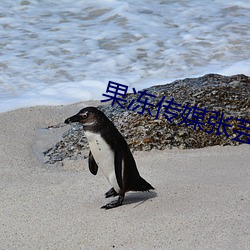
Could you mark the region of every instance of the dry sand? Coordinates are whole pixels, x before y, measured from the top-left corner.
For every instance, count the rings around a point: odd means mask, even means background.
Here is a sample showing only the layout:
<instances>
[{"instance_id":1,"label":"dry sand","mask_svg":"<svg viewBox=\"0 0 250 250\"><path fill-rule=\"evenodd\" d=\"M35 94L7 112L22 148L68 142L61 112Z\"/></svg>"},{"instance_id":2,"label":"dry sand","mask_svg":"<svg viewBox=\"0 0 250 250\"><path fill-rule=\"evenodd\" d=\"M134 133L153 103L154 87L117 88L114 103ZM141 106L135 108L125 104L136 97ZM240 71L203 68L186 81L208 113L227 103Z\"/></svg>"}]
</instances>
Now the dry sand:
<instances>
[{"instance_id":1,"label":"dry sand","mask_svg":"<svg viewBox=\"0 0 250 250\"><path fill-rule=\"evenodd\" d=\"M0 199L0 249L159 249L250 249L250 157L248 144L235 147L215 147L191 150L173 150L142 152L135 152L134 155L141 175L156 188L155 192L145 193L127 193L123 206L108 211L99 208L108 202L103 195L110 187L101 172L94 176L88 171L87 160L77 161L65 161L63 165L44 165L41 161L41 152L57 142L67 127L50 130L42 129L47 126L59 123L90 103L83 103L74 105L55 107L39 107L22 109L0 114L0 186L1 190Z\"/></svg>"}]
</instances>

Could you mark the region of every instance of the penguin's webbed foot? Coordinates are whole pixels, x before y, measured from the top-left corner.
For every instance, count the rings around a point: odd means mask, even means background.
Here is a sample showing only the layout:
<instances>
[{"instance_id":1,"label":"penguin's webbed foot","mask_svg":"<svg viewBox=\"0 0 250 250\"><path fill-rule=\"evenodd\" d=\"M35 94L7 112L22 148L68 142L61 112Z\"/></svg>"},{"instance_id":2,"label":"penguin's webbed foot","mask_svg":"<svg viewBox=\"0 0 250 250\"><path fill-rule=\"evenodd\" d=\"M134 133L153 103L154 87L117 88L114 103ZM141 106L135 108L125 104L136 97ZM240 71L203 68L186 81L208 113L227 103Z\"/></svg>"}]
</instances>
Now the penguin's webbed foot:
<instances>
[{"instance_id":1,"label":"penguin's webbed foot","mask_svg":"<svg viewBox=\"0 0 250 250\"><path fill-rule=\"evenodd\" d=\"M109 191L105 193L105 196L106 198L113 197L117 196L118 194L113 187L109 190Z\"/></svg>"},{"instance_id":2,"label":"penguin's webbed foot","mask_svg":"<svg viewBox=\"0 0 250 250\"><path fill-rule=\"evenodd\" d=\"M109 209L117 207L122 205L124 198L125 197L119 196L118 200L113 201L101 207L103 209Z\"/></svg>"}]
</instances>

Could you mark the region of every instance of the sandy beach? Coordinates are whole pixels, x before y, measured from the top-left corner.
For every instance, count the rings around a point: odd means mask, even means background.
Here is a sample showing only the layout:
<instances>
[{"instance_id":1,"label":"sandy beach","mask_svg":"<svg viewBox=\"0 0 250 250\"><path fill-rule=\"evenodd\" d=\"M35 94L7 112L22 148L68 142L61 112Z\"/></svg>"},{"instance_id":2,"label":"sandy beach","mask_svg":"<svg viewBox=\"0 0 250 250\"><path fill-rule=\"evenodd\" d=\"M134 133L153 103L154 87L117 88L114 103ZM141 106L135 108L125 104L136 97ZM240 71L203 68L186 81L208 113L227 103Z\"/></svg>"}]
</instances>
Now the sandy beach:
<instances>
[{"instance_id":1,"label":"sandy beach","mask_svg":"<svg viewBox=\"0 0 250 250\"><path fill-rule=\"evenodd\" d=\"M27 108L0 114L0 125L1 129L0 138L0 249L149 249L249 249L250 243L250 146L246 144L239 146L218 146L200 149L186 150L175 149L162 151L154 150L147 152L133 152L139 170L142 176L155 187L155 192L135 193L127 193L123 206L108 211L99 208L108 202L103 195L110 187L107 181L100 171L95 177L88 170L87 159L79 161L66 160L61 164L55 165L43 164L42 152L56 143L69 127L47 130L46 127L60 123L86 106L96 104L91 102L86 102L68 106Z\"/></svg>"}]
</instances>

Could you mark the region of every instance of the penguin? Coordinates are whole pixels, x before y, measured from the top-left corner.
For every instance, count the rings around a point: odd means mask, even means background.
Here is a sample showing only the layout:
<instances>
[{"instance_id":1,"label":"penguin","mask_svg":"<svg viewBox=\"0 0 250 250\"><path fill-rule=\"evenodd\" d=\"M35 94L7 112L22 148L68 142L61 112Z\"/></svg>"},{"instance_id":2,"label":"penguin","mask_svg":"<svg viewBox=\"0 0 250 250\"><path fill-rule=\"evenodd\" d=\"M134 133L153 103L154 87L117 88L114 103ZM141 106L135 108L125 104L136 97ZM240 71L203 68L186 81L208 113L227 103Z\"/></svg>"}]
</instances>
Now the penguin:
<instances>
[{"instance_id":1,"label":"penguin","mask_svg":"<svg viewBox=\"0 0 250 250\"><path fill-rule=\"evenodd\" d=\"M148 182L141 177L137 168L136 163L127 143L125 139L113 124L102 111L94 107L86 107L81 110L75 115L66 119L64 123L68 124L76 122L80 123L82 126L90 148L88 163L90 172L95 176L100 168L106 178L112 187L109 191L105 193L105 198L118 196L118 199L111 202L101 207L101 208L108 209L114 208L122 205L125 197L125 193L129 191L147 191L155 189Z\"/></svg>"}]
</instances>

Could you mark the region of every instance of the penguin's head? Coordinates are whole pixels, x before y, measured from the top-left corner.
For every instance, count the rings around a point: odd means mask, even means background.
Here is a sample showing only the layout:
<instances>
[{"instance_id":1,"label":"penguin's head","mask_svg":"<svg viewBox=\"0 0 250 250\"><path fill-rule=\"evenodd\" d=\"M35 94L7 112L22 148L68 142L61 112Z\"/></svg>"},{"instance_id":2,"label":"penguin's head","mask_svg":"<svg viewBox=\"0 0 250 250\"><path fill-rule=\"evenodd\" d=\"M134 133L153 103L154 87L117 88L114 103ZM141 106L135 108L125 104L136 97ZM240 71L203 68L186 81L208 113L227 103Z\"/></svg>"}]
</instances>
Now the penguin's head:
<instances>
[{"instance_id":1,"label":"penguin's head","mask_svg":"<svg viewBox=\"0 0 250 250\"><path fill-rule=\"evenodd\" d=\"M82 124L85 128L93 126L97 126L101 124L104 120L108 120L108 119L101 111L94 107L87 107L81 110L75 115L66 119L65 122L65 123L69 124L71 123L78 122Z\"/></svg>"}]
</instances>

